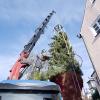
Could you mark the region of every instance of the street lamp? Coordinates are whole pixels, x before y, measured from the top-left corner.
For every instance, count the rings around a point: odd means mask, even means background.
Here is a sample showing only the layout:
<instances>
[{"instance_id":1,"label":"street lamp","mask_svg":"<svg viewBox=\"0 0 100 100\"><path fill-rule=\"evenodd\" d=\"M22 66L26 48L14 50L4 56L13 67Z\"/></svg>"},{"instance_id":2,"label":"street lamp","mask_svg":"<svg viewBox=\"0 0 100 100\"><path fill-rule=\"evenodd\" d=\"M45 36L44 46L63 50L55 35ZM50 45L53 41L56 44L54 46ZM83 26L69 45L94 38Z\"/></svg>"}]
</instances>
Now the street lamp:
<instances>
[{"instance_id":1,"label":"street lamp","mask_svg":"<svg viewBox=\"0 0 100 100\"><path fill-rule=\"evenodd\" d=\"M83 42L86 49L87 53L92 65L97 77L98 77L98 80L99 84L100 86L100 82L99 79L100 80L96 70L92 60L89 52L84 39L82 35L81 34L77 34L77 36L80 40L81 38Z\"/></svg>"}]
</instances>

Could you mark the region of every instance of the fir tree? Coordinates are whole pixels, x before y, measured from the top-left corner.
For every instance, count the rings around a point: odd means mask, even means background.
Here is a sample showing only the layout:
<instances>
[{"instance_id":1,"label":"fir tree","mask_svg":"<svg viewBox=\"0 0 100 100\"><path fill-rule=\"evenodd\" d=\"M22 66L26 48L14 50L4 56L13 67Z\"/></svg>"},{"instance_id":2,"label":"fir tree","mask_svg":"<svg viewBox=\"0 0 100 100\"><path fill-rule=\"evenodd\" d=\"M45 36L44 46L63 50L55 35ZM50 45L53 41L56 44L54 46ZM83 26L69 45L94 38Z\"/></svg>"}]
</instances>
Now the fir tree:
<instances>
[{"instance_id":1,"label":"fir tree","mask_svg":"<svg viewBox=\"0 0 100 100\"><path fill-rule=\"evenodd\" d=\"M72 46L71 46L67 36L65 32L60 29L61 27L59 29L59 24L57 27L58 29L56 31L56 35L54 35L52 39L52 43L50 44L50 48L49 53L50 51L51 58L49 62L49 68L47 72L48 78L49 76L50 81L54 82L59 85L61 89L61 93L63 98L63 100L82 100L81 97L81 92L83 85L83 81L81 76L82 74L82 72L80 68L80 64L78 62L75 57L75 55L73 51Z\"/></svg>"},{"instance_id":2,"label":"fir tree","mask_svg":"<svg viewBox=\"0 0 100 100\"><path fill-rule=\"evenodd\" d=\"M80 74L81 76L82 74L79 63L78 62L75 58L75 55L72 49L72 47L69 42L68 38L65 32L61 31L60 32L56 32L56 36L55 34L52 38L52 43L48 44L50 45L50 49L49 51L51 55L51 58L49 62L50 66L48 72L49 77L53 75L54 75L67 71L75 71L75 72Z\"/></svg>"}]
</instances>

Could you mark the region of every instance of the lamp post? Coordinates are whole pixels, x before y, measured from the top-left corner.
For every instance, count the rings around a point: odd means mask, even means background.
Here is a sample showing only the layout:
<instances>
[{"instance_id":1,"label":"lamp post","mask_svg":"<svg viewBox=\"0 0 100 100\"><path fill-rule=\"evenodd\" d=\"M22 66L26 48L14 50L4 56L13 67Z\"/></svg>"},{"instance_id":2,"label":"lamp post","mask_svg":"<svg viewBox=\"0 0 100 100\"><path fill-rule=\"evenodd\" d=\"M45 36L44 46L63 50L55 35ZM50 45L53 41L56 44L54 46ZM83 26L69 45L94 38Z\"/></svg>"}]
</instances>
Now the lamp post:
<instances>
[{"instance_id":1,"label":"lamp post","mask_svg":"<svg viewBox=\"0 0 100 100\"><path fill-rule=\"evenodd\" d=\"M100 86L100 81L99 80L100 80L96 70L92 60L89 52L84 39L82 35L80 34L77 35L77 36L80 40L81 38L83 42L86 49L87 53L92 65L95 72L98 79L98 80Z\"/></svg>"}]
</instances>

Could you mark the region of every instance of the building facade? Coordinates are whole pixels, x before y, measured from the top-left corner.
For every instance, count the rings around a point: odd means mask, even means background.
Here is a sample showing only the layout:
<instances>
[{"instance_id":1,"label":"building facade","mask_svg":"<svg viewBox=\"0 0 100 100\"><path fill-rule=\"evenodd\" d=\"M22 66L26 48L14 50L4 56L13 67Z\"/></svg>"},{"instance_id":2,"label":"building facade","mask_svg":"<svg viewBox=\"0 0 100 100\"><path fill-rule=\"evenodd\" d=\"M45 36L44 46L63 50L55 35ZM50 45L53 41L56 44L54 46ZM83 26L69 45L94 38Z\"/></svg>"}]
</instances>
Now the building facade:
<instances>
[{"instance_id":1,"label":"building facade","mask_svg":"<svg viewBox=\"0 0 100 100\"><path fill-rule=\"evenodd\" d=\"M97 74L97 75L99 78L100 80L100 0L86 0L86 4L85 11L84 15L83 22L80 34L81 34L86 46L90 57L93 64L93 66Z\"/></svg>"}]
</instances>

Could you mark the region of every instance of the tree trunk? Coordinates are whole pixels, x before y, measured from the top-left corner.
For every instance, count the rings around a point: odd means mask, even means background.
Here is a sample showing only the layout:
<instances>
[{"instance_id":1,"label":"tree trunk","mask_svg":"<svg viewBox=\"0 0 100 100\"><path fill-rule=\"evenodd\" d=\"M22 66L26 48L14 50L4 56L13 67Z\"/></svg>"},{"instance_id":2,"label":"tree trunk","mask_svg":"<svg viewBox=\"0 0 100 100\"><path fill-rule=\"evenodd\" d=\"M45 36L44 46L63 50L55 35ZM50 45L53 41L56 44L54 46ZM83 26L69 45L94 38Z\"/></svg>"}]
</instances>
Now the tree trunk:
<instances>
[{"instance_id":1,"label":"tree trunk","mask_svg":"<svg viewBox=\"0 0 100 100\"><path fill-rule=\"evenodd\" d=\"M80 75L76 73L76 74L73 72L64 72L66 73L59 74L50 78L51 81L54 82L59 85L61 89L61 93L63 98L63 100L82 100L81 96L81 92L83 85L83 81L81 75Z\"/></svg>"}]
</instances>

